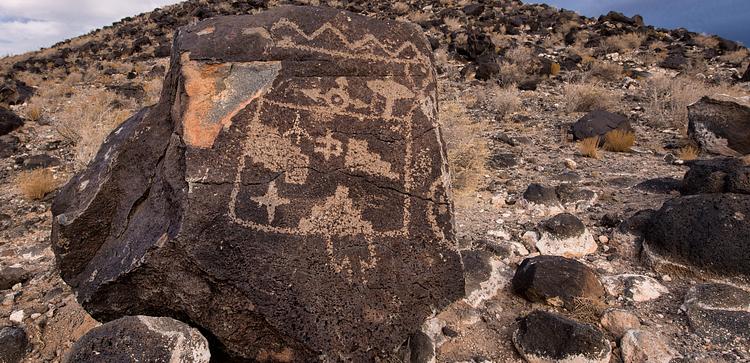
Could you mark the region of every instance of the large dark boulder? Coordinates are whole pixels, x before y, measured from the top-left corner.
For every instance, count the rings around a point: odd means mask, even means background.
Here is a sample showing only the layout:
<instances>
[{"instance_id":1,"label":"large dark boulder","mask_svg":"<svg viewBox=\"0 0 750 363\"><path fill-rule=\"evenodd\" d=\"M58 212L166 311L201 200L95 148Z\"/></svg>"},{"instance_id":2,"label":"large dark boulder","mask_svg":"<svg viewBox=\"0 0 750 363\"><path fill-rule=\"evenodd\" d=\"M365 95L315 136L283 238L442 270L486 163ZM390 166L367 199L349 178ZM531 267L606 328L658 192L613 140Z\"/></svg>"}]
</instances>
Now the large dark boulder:
<instances>
[{"instance_id":1,"label":"large dark boulder","mask_svg":"<svg viewBox=\"0 0 750 363\"><path fill-rule=\"evenodd\" d=\"M462 264L454 241L445 154L437 122L436 83L430 57L431 51L419 27L401 22L377 20L329 8L279 7L256 15L213 18L179 30L160 102L130 118L111 134L92 163L65 186L53 204L52 243L63 279L73 287L82 306L97 319L107 321L127 315L172 316L200 328L212 343L212 352L222 359L311 361L316 359L366 361L389 354L422 326L424 319L464 295Z\"/></svg>"},{"instance_id":2,"label":"large dark boulder","mask_svg":"<svg viewBox=\"0 0 750 363\"><path fill-rule=\"evenodd\" d=\"M689 122L688 127L688 134L702 149L711 153L729 156L736 156L750 154L750 101L746 98L736 98L723 95L706 96L688 107Z\"/></svg>"},{"instance_id":3,"label":"large dark boulder","mask_svg":"<svg viewBox=\"0 0 750 363\"><path fill-rule=\"evenodd\" d=\"M582 140L587 138L596 137L601 138L601 143L604 143L604 136L609 132L614 130L633 131L628 118L622 115L602 110L594 110L585 115L572 125L572 132L575 140Z\"/></svg>"},{"instance_id":4,"label":"large dark boulder","mask_svg":"<svg viewBox=\"0 0 750 363\"><path fill-rule=\"evenodd\" d=\"M750 276L750 238L750 224L748 220L750 213L750 195L725 193L726 194L703 194L679 197L666 202L659 211L653 214L645 235L649 250L673 262L708 270L723 275L739 275Z\"/></svg>"},{"instance_id":5,"label":"large dark boulder","mask_svg":"<svg viewBox=\"0 0 750 363\"><path fill-rule=\"evenodd\" d=\"M26 355L29 343L27 334L22 327L8 326L0 328L0 363L16 363L21 362Z\"/></svg>"},{"instance_id":6,"label":"large dark boulder","mask_svg":"<svg viewBox=\"0 0 750 363\"><path fill-rule=\"evenodd\" d=\"M576 260L558 256L549 256L543 255L525 259L518 267L512 280L512 290L532 302L548 303L552 305L562 305L569 309L573 308L578 304L586 304L603 303L605 292L604 288L595 272L591 268Z\"/></svg>"},{"instance_id":7,"label":"large dark boulder","mask_svg":"<svg viewBox=\"0 0 750 363\"><path fill-rule=\"evenodd\" d=\"M0 137L7 134L22 126L24 123L23 119L18 116L12 111L7 109L0 106Z\"/></svg>"},{"instance_id":8,"label":"large dark boulder","mask_svg":"<svg viewBox=\"0 0 750 363\"><path fill-rule=\"evenodd\" d=\"M542 311L535 311L520 319L517 330L513 333L513 343L520 354L529 362L586 362L609 363L611 355L610 343L600 329L588 324L583 324L558 314Z\"/></svg>"},{"instance_id":9,"label":"large dark boulder","mask_svg":"<svg viewBox=\"0 0 750 363\"><path fill-rule=\"evenodd\" d=\"M748 64L747 68L743 75L739 80L741 82L750 82L750 64Z\"/></svg>"},{"instance_id":10,"label":"large dark boulder","mask_svg":"<svg viewBox=\"0 0 750 363\"><path fill-rule=\"evenodd\" d=\"M741 159L735 158L717 158L719 159L698 160L687 163L690 168L683 178L681 189L681 193L685 195L689 195L705 193L733 193L750 194L750 166L746 165Z\"/></svg>"},{"instance_id":11,"label":"large dark boulder","mask_svg":"<svg viewBox=\"0 0 750 363\"><path fill-rule=\"evenodd\" d=\"M691 329L705 339L713 343L722 345L735 344L746 347L750 342L750 311L748 307L750 303L750 292L731 285L716 283L705 283L692 286L687 292L683 306L685 310Z\"/></svg>"},{"instance_id":12,"label":"large dark boulder","mask_svg":"<svg viewBox=\"0 0 750 363\"><path fill-rule=\"evenodd\" d=\"M0 83L0 104L8 106L13 105L22 104L32 96L34 89L23 82L7 78Z\"/></svg>"},{"instance_id":13,"label":"large dark boulder","mask_svg":"<svg viewBox=\"0 0 750 363\"><path fill-rule=\"evenodd\" d=\"M94 328L89 331L74 344L66 358L67 363L86 363L109 362L115 363L138 362L170 362L193 363L208 363L210 359L210 353L207 340L198 330L176 320L164 317L136 316L127 316Z\"/></svg>"}]
</instances>

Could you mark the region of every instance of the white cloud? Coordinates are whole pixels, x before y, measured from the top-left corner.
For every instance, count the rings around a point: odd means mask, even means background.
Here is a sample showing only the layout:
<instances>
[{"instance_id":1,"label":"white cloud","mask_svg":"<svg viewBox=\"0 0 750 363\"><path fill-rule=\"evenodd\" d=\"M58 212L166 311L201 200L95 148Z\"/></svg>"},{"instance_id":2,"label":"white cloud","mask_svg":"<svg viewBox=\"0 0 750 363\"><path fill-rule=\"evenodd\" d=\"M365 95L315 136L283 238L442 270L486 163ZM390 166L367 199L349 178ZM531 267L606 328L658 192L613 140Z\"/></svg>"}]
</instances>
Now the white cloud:
<instances>
[{"instance_id":1,"label":"white cloud","mask_svg":"<svg viewBox=\"0 0 750 363\"><path fill-rule=\"evenodd\" d=\"M179 2L181 0L0 0L0 56L10 54L17 54L49 46L62 40L84 34L90 31L112 23L124 17L136 15L140 13L150 11L158 7Z\"/></svg>"}]
</instances>

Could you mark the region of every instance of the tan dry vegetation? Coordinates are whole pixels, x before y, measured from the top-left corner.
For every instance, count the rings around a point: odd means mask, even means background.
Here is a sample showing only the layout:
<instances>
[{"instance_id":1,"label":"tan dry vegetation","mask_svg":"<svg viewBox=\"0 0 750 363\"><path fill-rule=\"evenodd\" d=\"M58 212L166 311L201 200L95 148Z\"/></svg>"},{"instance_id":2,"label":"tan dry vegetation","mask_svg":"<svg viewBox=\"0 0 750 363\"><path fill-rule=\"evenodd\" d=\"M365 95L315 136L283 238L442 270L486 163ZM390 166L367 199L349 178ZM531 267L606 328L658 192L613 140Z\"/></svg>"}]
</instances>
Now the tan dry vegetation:
<instances>
[{"instance_id":1,"label":"tan dry vegetation","mask_svg":"<svg viewBox=\"0 0 750 363\"><path fill-rule=\"evenodd\" d=\"M565 97L567 101L567 112L587 112L599 109L606 110L610 110L616 105L617 99L615 94L607 89L595 83L573 83L565 85L564 90Z\"/></svg>"},{"instance_id":2,"label":"tan dry vegetation","mask_svg":"<svg viewBox=\"0 0 750 363\"><path fill-rule=\"evenodd\" d=\"M617 129L609 132L605 136L604 149L609 151L618 152L629 152L631 148L635 143L635 133L630 131L621 130Z\"/></svg>"},{"instance_id":3,"label":"tan dry vegetation","mask_svg":"<svg viewBox=\"0 0 750 363\"><path fill-rule=\"evenodd\" d=\"M613 82L622 80L623 71L623 67L620 65L615 63L599 61L594 61L590 63L590 68L586 75L586 78L591 78L602 81L607 82Z\"/></svg>"},{"instance_id":4,"label":"tan dry vegetation","mask_svg":"<svg viewBox=\"0 0 750 363\"><path fill-rule=\"evenodd\" d=\"M600 142L600 137L590 137L592 138L587 138L578 142L577 147L580 154L586 157L597 159L601 158L600 150L599 146Z\"/></svg>"},{"instance_id":5,"label":"tan dry vegetation","mask_svg":"<svg viewBox=\"0 0 750 363\"><path fill-rule=\"evenodd\" d=\"M481 122L476 122L468 115L464 106L456 101L449 101L440 103L440 120L447 151L455 202L460 205L466 205L480 188L487 170L485 165L490 153L486 138L482 135L488 128L488 124Z\"/></svg>"},{"instance_id":6,"label":"tan dry vegetation","mask_svg":"<svg viewBox=\"0 0 750 363\"><path fill-rule=\"evenodd\" d=\"M508 86L522 82L526 77L526 73L523 67L515 63L501 62L500 65L500 70L497 76L497 78L502 85Z\"/></svg>"},{"instance_id":7,"label":"tan dry vegetation","mask_svg":"<svg viewBox=\"0 0 750 363\"><path fill-rule=\"evenodd\" d=\"M497 120L501 120L520 109L522 104L517 87L513 84L504 87L500 87L496 85L486 87L478 96L478 101L488 110L495 114Z\"/></svg>"},{"instance_id":8,"label":"tan dry vegetation","mask_svg":"<svg viewBox=\"0 0 750 363\"><path fill-rule=\"evenodd\" d=\"M460 18L447 16L448 17L443 18L443 22L447 27L450 31L456 31L461 29L463 25L463 24Z\"/></svg>"},{"instance_id":9,"label":"tan dry vegetation","mask_svg":"<svg viewBox=\"0 0 750 363\"><path fill-rule=\"evenodd\" d=\"M611 36L604 39L603 44L608 52L625 52L635 50L639 48L645 39L647 37L643 34L631 33L624 34L615 36Z\"/></svg>"},{"instance_id":10,"label":"tan dry vegetation","mask_svg":"<svg viewBox=\"0 0 750 363\"><path fill-rule=\"evenodd\" d=\"M431 17L429 13L425 11L413 11L408 14L408 18L411 22L418 23L424 22L430 20Z\"/></svg>"},{"instance_id":11,"label":"tan dry vegetation","mask_svg":"<svg viewBox=\"0 0 750 363\"><path fill-rule=\"evenodd\" d=\"M750 57L750 53L749 53L748 49L745 48L732 52L727 53L719 57L720 60L724 62L736 64L741 64Z\"/></svg>"},{"instance_id":12,"label":"tan dry vegetation","mask_svg":"<svg viewBox=\"0 0 750 363\"><path fill-rule=\"evenodd\" d=\"M524 46L518 46L512 48L507 51L505 55L505 59L515 64L522 65L527 65L531 63L534 58L534 54L532 49L528 47Z\"/></svg>"},{"instance_id":13,"label":"tan dry vegetation","mask_svg":"<svg viewBox=\"0 0 750 363\"><path fill-rule=\"evenodd\" d=\"M711 36L703 34L701 34L694 37L695 42L701 46L705 48L717 48L719 45L719 41L715 36Z\"/></svg>"},{"instance_id":14,"label":"tan dry vegetation","mask_svg":"<svg viewBox=\"0 0 750 363\"><path fill-rule=\"evenodd\" d=\"M402 15L406 14L410 10L410 6L406 3L401 1L393 4L392 8L394 12L400 15Z\"/></svg>"},{"instance_id":15,"label":"tan dry vegetation","mask_svg":"<svg viewBox=\"0 0 750 363\"><path fill-rule=\"evenodd\" d=\"M111 131L128 117L131 111L122 109L117 109L114 104L117 97L112 93L105 90L92 88L79 91L63 106L54 125L60 135L75 145L75 164L77 168L85 166L95 155L103 141Z\"/></svg>"},{"instance_id":16,"label":"tan dry vegetation","mask_svg":"<svg viewBox=\"0 0 750 363\"><path fill-rule=\"evenodd\" d=\"M56 189L59 184L51 170L47 169L37 169L35 170L21 172L16 179L16 184L18 188L25 197L32 200L41 199L50 192Z\"/></svg>"}]
</instances>

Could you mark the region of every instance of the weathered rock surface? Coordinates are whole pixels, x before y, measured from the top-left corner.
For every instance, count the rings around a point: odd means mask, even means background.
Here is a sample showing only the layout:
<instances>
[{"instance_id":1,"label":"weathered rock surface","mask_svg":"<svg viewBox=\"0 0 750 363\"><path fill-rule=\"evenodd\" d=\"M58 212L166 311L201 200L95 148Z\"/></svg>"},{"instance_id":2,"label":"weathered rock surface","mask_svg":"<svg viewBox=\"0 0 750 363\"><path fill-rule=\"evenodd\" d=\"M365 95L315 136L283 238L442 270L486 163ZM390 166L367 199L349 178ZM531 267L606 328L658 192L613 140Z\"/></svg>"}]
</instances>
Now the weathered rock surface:
<instances>
[{"instance_id":1,"label":"weathered rock surface","mask_svg":"<svg viewBox=\"0 0 750 363\"><path fill-rule=\"evenodd\" d=\"M563 305L568 308L572 308L579 304L603 303L605 291L595 272L589 267L578 261L558 256L539 256L525 259L518 267L512 281L512 288L514 292L533 302L542 302L557 306Z\"/></svg>"},{"instance_id":2,"label":"weathered rock surface","mask_svg":"<svg viewBox=\"0 0 750 363\"><path fill-rule=\"evenodd\" d=\"M569 213L562 213L543 221L539 225L540 239L536 242L536 246L541 253L545 255L555 255L569 257L580 257L595 252L597 248L597 245L589 231L580 219Z\"/></svg>"},{"instance_id":3,"label":"weathered rock surface","mask_svg":"<svg viewBox=\"0 0 750 363\"><path fill-rule=\"evenodd\" d=\"M603 312L600 323L605 330L617 338L622 337L628 330L640 328L641 325L638 316L631 312L623 309L610 308Z\"/></svg>"},{"instance_id":4,"label":"weathered rock surface","mask_svg":"<svg viewBox=\"0 0 750 363\"><path fill-rule=\"evenodd\" d=\"M621 296L633 302L643 302L656 299L665 294L669 293L669 290L655 279L649 276L634 274L619 274L621 275L606 276L601 279L608 293L613 296Z\"/></svg>"},{"instance_id":5,"label":"weathered rock surface","mask_svg":"<svg viewBox=\"0 0 750 363\"><path fill-rule=\"evenodd\" d=\"M689 122L688 127L688 134L702 149L711 153L729 156L734 156L750 154L750 101L746 98L736 98L723 95L706 96L688 107Z\"/></svg>"},{"instance_id":6,"label":"weathered rock surface","mask_svg":"<svg viewBox=\"0 0 750 363\"><path fill-rule=\"evenodd\" d=\"M686 295L683 307L687 314L691 329L701 336L717 344L737 344L747 347L750 342L750 292L730 285L713 283L694 285Z\"/></svg>"},{"instance_id":7,"label":"weathered rock surface","mask_svg":"<svg viewBox=\"0 0 750 363\"><path fill-rule=\"evenodd\" d=\"M436 117L436 87L430 57L431 50L418 27L406 23L376 20L327 8L280 7L252 16L217 17L180 30L159 104L136 114L111 134L88 169L71 179L55 200L52 240L63 279L73 287L82 305L97 319L109 320L128 315L172 316L201 328L222 358L299 361L322 359L365 361L390 352L419 328L425 318L464 295L462 265L454 244L444 151Z\"/></svg>"},{"instance_id":8,"label":"weathered rock surface","mask_svg":"<svg viewBox=\"0 0 750 363\"><path fill-rule=\"evenodd\" d=\"M750 233L750 195L725 193L727 194L704 194L679 197L665 202L661 209L654 213L648 226L645 231L647 253L654 253L674 263L706 269L722 275L739 275L750 276L750 241L748 237Z\"/></svg>"},{"instance_id":9,"label":"weathered rock surface","mask_svg":"<svg viewBox=\"0 0 750 363\"><path fill-rule=\"evenodd\" d=\"M518 329L513 333L513 343L520 354L529 362L598 362L605 363L609 362L611 353L610 343L599 329L589 324L584 324L557 314L541 311L534 311L520 320Z\"/></svg>"},{"instance_id":10,"label":"weathered rock surface","mask_svg":"<svg viewBox=\"0 0 750 363\"><path fill-rule=\"evenodd\" d=\"M118 362L171 362L194 363L208 363L211 355L209 351L208 342L198 330L176 320L164 317L134 316L127 316L92 329L75 343L65 361L72 363Z\"/></svg>"},{"instance_id":11,"label":"weathered rock surface","mask_svg":"<svg viewBox=\"0 0 750 363\"><path fill-rule=\"evenodd\" d=\"M26 354L28 343L28 338L24 328L9 326L0 328L0 363L17 363L21 361Z\"/></svg>"},{"instance_id":12,"label":"weathered rock surface","mask_svg":"<svg viewBox=\"0 0 750 363\"><path fill-rule=\"evenodd\" d=\"M11 266L0 266L0 290L4 290L9 289L14 285L18 283L22 283L27 281L31 277L29 271L21 267Z\"/></svg>"},{"instance_id":13,"label":"weathered rock surface","mask_svg":"<svg viewBox=\"0 0 750 363\"><path fill-rule=\"evenodd\" d=\"M27 100L33 95L33 88L25 84L24 82L13 79L9 79L5 78L0 84L0 104L7 105L15 105L24 103Z\"/></svg>"},{"instance_id":14,"label":"weathered rock surface","mask_svg":"<svg viewBox=\"0 0 750 363\"><path fill-rule=\"evenodd\" d=\"M681 193L687 195L707 193L733 193L750 194L750 165L746 165L741 159L735 158L718 158L720 159L697 160L689 163L690 170L684 176L681 188Z\"/></svg>"},{"instance_id":15,"label":"weathered rock surface","mask_svg":"<svg viewBox=\"0 0 750 363\"><path fill-rule=\"evenodd\" d=\"M624 363L641 363L645 362L664 363L668 363L675 358L680 357L679 353L667 343L663 337L658 334L652 332L640 330L630 330L625 333L620 342L622 359Z\"/></svg>"},{"instance_id":16,"label":"weathered rock surface","mask_svg":"<svg viewBox=\"0 0 750 363\"><path fill-rule=\"evenodd\" d=\"M572 125L572 132L575 140L582 140L587 138L596 137L601 138L600 143L604 144L604 136L609 132L614 130L633 131L628 118L622 115L602 110L594 110L585 115Z\"/></svg>"}]
</instances>

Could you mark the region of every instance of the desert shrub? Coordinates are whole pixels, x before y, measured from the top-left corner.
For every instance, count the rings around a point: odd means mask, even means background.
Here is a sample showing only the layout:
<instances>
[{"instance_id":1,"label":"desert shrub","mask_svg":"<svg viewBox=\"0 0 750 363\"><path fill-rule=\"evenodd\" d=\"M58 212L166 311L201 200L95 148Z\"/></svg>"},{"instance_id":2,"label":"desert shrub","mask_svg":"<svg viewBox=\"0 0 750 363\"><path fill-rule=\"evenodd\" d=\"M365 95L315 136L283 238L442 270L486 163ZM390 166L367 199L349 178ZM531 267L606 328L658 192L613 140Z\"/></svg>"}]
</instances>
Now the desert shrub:
<instances>
[{"instance_id":1,"label":"desert shrub","mask_svg":"<svg viewBox=\"0 0 750 363\"><path fill-rule=\"evenodd\" d=\"M117 108L115 94L102 89L86 89L74 94L68 102L63 106L58 118L55 123L55 128L60 135L75 145L75 163L77 167L85 166L95 155L107 135L129 115L130 111Z\"/></svg>"},{"instance_id":2,"label":"desert shrub","mask_svg":"<svg viewBox=\"0 0 750 363\"><path fill-rule=\"evenodd\" d=\"M35 170L22 172L17 176L16 183L18 188L25 197L29 199L35 200L43 198L47 194L57 188L58 184L57 180L55 179L52 171L48 169L37 169Z\"/></svg>"},{"instance_id":3,"label":"desert shrub","mask_svg":"<svg viewBox=\"0 0 750 363\"><path fill-rule=\"evenodd\" d=\"M568 112L589 112L597 109L608 110L614 107L617 101L616 97L612 92L601 86L595 83L573 83L565 85L564 90L565 97L567 101L567 108Z\"/></svg>"},{"instance_id":4,"label":"desert shrub","mask_svg":"<svg viewBox=\"0 0 750 363\"><path fill-rule=\"evenodd\" d=\"M408 18L411 22L418 23L424 22L430 20L430 13L429 13L425 11L413 11L408 14Z\"/></svg>"},{"instance_id":5,"label":"desert shrub","mask_svg":"<svg viewBox=\"0 0 750 363\"><path fill-rule=\"evenodd\" d=\"M395 13L401 15L405 14L410 10L410 6L406 3L401 1L393 4L392 8Z\"/></svg>"},{"instance_id":6,"label":"desert shrub","mask_svg":"<svg viewBox=\"0 0 750 363\"><path fill-rule=\"evenodd\" d=\"M635 143L635 134L634 132L617 129L607 133L605 136L604 148L609 151L620 152L628 152Z\"/></svg>"},{"instance_id":7,"label":"desert shrub","mask_svg":"<svg viewBox=\"0 0 750 363\"><path fill-rule=\"evenodd\" d=\"M601 157L599 146L600 142L600 137L593 137L587 138L582 140L577 143L577 148L581 155L592 158L596 159L600 159Z\"/></svg>"},{"instance_id":8,"label":"desert shrub","mask_svg":"<svg viewBox=\"0 0 750 363\"><path fill-rule=\"evenodd\" d=\"M700 153L700 150L696 147L692 145L688 145L680 149L677 154L677 157L682 160L688 161L689 160L693 160L697 159Z\"/></svg>"},{"instance_id":9,"label":"desert shrub","mask_svg":"<svg viewBox=\"0 0 750 363\"><path fill-rule=\"evenodd\" d=\"M724 62L735 64L740 64L746 60L750 57L750 52L745 48L739 50L727 53L721 56L720 55L720 60Z\"/></svg>"},{"instance_id":10,"label":"desert shrub","mask_svg":"<svg viewBox=\"0 0 750 363\"><path fill-rule=\"evenodd\" d=\"M456 204L464 204L470 196L474 195L482 183L486 170L486 161L489 156L489 150L486 139L482 134L489 127L485 123L473 121L467 113L463 105L454 101L440 103L440 122L446 146L451 175L451 178Z\"/></svg>"},{"instance_id":11,"label":"desert shrub","mask_svg":"<svg viewBox=\"0 0 750 363\"><path fill-rule=\"evenodd\" d=\"M524 46L516 46L518 47L513 47L507 50L505 54L505 59L515 64L522 65L526 65L530 64L535 57L532 49L528 47Z\"/></svg>"},{"instance_id":12,"label":"desert shrub","mask_svg":"<svg viewBox=\"0 0 750 363\"><path fill-rule=\"evenodd\" d=\"M443 22L447 27L450 31L456 31L462 28L463 25L461 19L457 17L452 17L448 16L444 18L443 17Z\"/></svg>"},{"instance_id":13,"label":"desert shrub","mask_svg":"<svg viewBox=\"0 0 750 363\"><path fill-rule=\"evenodd\" d=\"M24 113L24 117L29 120L34 122L38 122L42 119L44 111L42 106L40 105L38 101L32 98L32 99L27 106Z\"/></svg>"},{"instance_id":14,"label":"desert shrub","mask_svg":"<svg viewBox=\"0 0 750 363\"><path fill-rule=\"evenodd\" d=\"M521 107L521 100L519 96L519 92L515 85L511 85L504 87L493 86L487 87L479 96L478 94L479 101L485 108L495 114L497 119L501 120L516 111Z\"/></svg>"}]
</instances>

